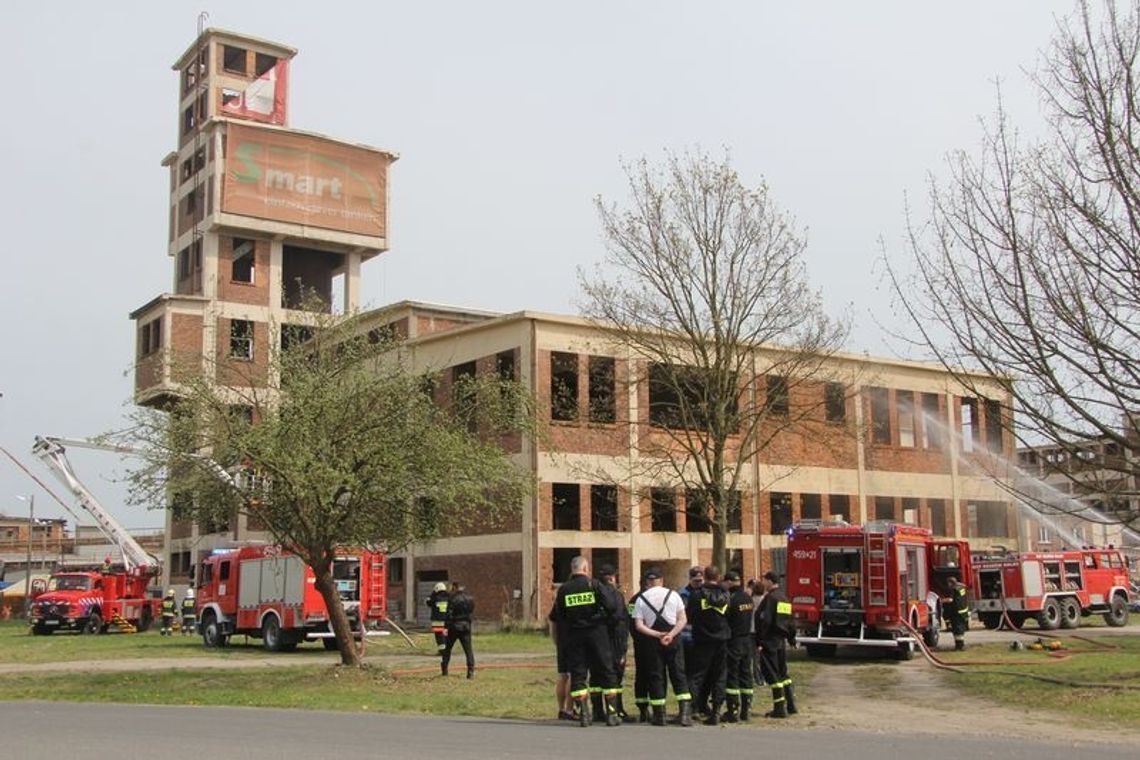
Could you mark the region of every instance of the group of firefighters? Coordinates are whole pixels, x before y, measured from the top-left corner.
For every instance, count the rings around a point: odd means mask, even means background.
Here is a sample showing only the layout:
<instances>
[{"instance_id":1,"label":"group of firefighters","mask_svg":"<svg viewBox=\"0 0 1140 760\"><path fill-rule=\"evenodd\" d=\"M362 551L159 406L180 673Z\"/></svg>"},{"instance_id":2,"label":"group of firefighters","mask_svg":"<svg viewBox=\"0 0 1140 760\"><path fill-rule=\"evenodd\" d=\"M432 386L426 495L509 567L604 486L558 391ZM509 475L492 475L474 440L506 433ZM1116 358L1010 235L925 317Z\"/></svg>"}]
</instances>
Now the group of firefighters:
<instances>
[{"instance_id":1,"label":"group of firefighters","mask_svg":"<svg viewBox=\"0 0 1140 760\"><path fill-rule=\"evenodd\" d=\"M791 606L779 586L777 576L770 572L744 587L738 572L730 571L722 578L717 566L690 568L688 585L678 591L665 587L661 569L649 568L642 577L640 590L627 601L618 590L614 568L604 565L593 579L587 558L578 555L570 563L571 577L560 587L549 615L558 655L560 717L587 726L596 721L611 726L634 721L661 726L666 724L666 686L671 683L678 708L674 722L689 727L698 715L706 725L750 720L756 670L771 690L773 707L764 717L785 718L797 712L786 660L786 645L796 646ZM639 716L626 714L622 696L628 639L632 637L635 662L634 695Z\"/></svg>"},{"instance_id":2,"label":"group of firefighters","mask_svg":"<svg viewBox=\"0 0 1140 760\"><path fill-rule=\"evenodd\" d=\"M453 582L449 591L447 584L438 581L426 603L430 610L431 628L435 638L442 676L447 676L453 647L457 641L462 645L466 660L466 678L474 678L475 664L471 638L472 628L472 618L475 607L474 599L460 582Z\"/></svg>"},{"instance_id":3,"label":"group of firefighters","mask_svg":"<svg viewBox=\"0 0 1140 760\"><path fill-rule=\"evenodd\" d=\"M181 615L180 628L183 636L194 635L197 631L197 625L195 605L195 592L192 588L187 590L181 601L180 607L177 602L175 589L169 587L160 605L160 632L162 636L172 636L175 620Z\"/></svg>"}]
</instances>

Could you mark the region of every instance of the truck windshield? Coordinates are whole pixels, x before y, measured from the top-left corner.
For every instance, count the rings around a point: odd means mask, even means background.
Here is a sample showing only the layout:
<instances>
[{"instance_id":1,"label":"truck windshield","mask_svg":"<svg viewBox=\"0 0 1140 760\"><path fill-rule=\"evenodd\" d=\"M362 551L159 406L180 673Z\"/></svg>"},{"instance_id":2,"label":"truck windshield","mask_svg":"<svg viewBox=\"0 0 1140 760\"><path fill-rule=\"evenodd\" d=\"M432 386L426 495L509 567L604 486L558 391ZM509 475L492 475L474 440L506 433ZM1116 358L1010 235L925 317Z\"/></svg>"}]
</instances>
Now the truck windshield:
<instances>
[{"instance_id":1,"label":"truck windshield","mask_svg":"<svg viewBox=\"0 0 1140 760\"><path fill-rule=\"evenodd\" d=\"M50 578L48 586L48 591L66 590L72 590L87 591L91 589L91 577L84 575L57 575Z\"/></svg>"}]
</instances>

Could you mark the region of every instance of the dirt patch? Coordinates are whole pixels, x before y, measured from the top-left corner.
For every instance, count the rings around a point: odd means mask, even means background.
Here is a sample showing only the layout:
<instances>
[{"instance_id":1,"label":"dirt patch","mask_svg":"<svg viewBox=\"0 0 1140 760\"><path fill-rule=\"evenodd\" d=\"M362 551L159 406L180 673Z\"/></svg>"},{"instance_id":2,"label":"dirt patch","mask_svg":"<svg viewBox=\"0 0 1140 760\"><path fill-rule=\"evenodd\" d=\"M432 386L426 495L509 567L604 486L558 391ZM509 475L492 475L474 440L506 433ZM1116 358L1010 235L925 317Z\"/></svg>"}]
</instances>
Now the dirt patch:
<instances>
[{"instance_id":1,"label":"dirt patch","mask_svg":"<svg viewBox=\"0 0 1140 760\"><path fill-rule=\"evenodd\" d=\"M1021 710L964 695L945 683L939 673L922 659L885 665L873 665L835 661L823 664L809 683L810 699L799 699L800 716L796 722L806 726L868 731L872 733L1001 737L1063 742L1140 744L1140 732L1114 730L1110 735L1104 730L1071 725L1067 716L1034 710Z\"/></svg>"}]
</instances>

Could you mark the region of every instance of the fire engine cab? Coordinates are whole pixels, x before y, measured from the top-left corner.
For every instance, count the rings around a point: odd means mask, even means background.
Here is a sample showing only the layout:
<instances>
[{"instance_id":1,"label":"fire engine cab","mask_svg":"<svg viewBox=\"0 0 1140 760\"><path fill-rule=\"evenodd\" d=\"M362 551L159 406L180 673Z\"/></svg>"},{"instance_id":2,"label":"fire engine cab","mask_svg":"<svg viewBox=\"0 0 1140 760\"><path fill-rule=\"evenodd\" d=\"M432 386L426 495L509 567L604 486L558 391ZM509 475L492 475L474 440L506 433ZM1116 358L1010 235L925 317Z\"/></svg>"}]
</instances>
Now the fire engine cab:
<instances>
[{"instance_id":1,"label":"fire engine cab","mask_svg":"<svg viewBox=\"0 0 1140 760\"><path fill-rule=\"evenodd\" d=\"M204 558L197 572L197 613L204 644L208 647L224 646L231 635L246 635L261 639L265 648L271 651L290 651L303 641L321 639L326 649L337 648L326 604L316 587L314 573L300 558L277 546L259 545L217 550ZM386 558L382 553L366 551L343 551L333 561L333 578L355 635L365 635L386 617Z\"/></svg>"},{"instance_id":2,"label":"fire engine cab","mask_svg":"<svg viewBox=\"0 0 1140 760\"><path fill-rule=\"evenodd\" d=\"M1119 551L1112 549L1080 549L1046 553L1040 552L1012 553L975 556L976 581L974 590L979 620L989 629L1001 626L1004 611L1015 626L1020 627L1029 619L1035 619L1041 629L1078 628L1083 617L1101 613L1109 626L1123 626L1128 622L1130 580L1127 564Z\"/></svg>"},{"instance_id":3,"label":"fire engine cab","mask_svg":"<svg viewBox=\"0 0 1140 760\"><path fill-rule=\"evenodd\" d=\"M973 577L968 546L964 541L935 541L927 528L878 521L863 526L837 522L810 521L797 524L788 530L786 593L792 603L798 641L804 644L810 656L832 656L840 645L883 648L902 660L912 658L916 642L911 629L921 632L928 647L936 646L939 635L940 600L950 598L948 579L954 575L969 587Z\"/></svg>"}]
</instances>

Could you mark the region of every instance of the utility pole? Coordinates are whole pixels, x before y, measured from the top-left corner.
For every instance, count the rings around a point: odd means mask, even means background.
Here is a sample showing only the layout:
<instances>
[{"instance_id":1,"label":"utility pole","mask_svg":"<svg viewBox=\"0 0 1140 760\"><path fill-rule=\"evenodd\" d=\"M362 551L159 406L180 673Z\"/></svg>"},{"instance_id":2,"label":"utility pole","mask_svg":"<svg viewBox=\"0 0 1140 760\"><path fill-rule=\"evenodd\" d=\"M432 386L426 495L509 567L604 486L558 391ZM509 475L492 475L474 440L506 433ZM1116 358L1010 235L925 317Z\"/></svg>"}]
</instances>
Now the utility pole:
<instances>
[{"instance_id":1,"label":"utility pole","mask_svg":"<svg viewBox=\"0 0 1140 760\"><path fill-rule=\"evenodd\" d=\"M30 619L31 607L30 586L31 588L31 562L34 519L34 494L25 496L16 497L29 503L29 516L28 525L25 582L25 598L24 613L25 619Z\"/></svg>"}]
</instances>

